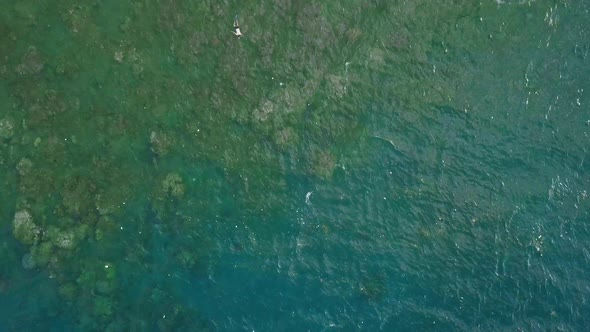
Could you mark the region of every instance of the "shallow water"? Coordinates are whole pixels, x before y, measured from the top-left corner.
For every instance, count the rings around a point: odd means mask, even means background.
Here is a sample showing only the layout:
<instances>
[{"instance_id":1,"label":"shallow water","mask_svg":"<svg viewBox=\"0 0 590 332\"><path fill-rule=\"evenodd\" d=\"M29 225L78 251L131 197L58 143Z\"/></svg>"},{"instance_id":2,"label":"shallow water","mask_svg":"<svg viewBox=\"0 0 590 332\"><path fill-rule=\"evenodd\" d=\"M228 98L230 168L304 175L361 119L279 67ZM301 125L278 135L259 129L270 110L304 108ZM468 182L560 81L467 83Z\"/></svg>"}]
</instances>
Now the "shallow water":
<instances>
[{"instance_id":1,"label":"shallow water","mask_svg":"<svg viewBox=\"0 0 590 332\"><path fill-rule=\"evenodd\" d=\"M0 325L2 330L192 331L197 330L229 331L480 330L583 330L588 324L590 277L588 171L590 64L590 5L585 1L380 1L300 2L286 0L243 2L151 0L86 2L57 0L40 3L31 0L0 3L0 246ZM236 12L245 36L239 40L230 32Z\"/></svg>"}]
</instances>

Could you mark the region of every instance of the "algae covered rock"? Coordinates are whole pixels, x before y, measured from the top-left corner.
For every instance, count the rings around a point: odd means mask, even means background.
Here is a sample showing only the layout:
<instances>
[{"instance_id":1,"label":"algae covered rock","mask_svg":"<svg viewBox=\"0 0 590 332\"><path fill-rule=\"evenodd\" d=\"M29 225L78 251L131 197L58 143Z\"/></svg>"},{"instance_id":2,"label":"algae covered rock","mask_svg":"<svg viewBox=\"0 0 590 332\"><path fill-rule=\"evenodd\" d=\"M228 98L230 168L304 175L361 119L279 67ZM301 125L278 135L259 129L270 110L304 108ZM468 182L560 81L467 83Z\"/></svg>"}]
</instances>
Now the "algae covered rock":
<instances>
[{"instance_id":1,"label":"algae covered rock","mask_svg":"<svg viewBox=\"0 0 590 332\"><path fill-rule=\"evenodd\" d=\"M55 242L56 246L63 249L72 249L74 248L76 243L75 241L75 237L73 232L69 232L65 231L67 232L60 232L56 235Z\"/></svg>"},{"instance_id":2,"label":"algae covered rock","mask_svg":"<svg viewBox=\"0 0 590 332\"><path fill-rule=\"evenodd\" d=\"M177 173L168 173L164 178L157 182L153 190L151 200L152 208L158 219L163 219L174 210L174 205L181 200L185 193L185 185L181 176Z\"/></svg>"},{"instance_id":3,"label":"algae covered rock","mask_svg":"<svg viewBox=\"0 0 590 332\"><path fill-rule=\"evenodd\" d=\"M33 219L30 213L26 210L22 210L15 213L13 224L13 231L14 237L22 243L28 245L34 244L38 241L41 234L41 230L38 226L34 224Z\"/></svg>"},{"instance_id":4,"label":"algae covered rock","mask_svg":"<svg viewBox=\"0 0 590 332\"><path fill-rule=\"evenodd\" d=\"M154 154L158 156L163 156L167 154L172 146L173 145L172 140L167 134L159 131L152 131L150 135L150 141L151 149Z\"/></svg>"},{"instance_id":5,"label":"algae covered rock","mask_svg":"<svg viewBox=\"0 0 590 332\"><path fill-rule=\"evenodd\" d=\"M197 260L195 253L189 250L182 250L177 254L176 259L185 267L190 268L194 266Z\"/></svg>"},{"instance_id":6,"label":"algae covered rock","mask_svg":"<svg viewBox=\"0 0 590 332\"><path fill-rule=\"evenodd\" d=\"M70 228L65 230L54 227L50 227L46 233L46 237L52 245L58 248L67 250L71 250L75 248L86 235L88 227L87 225L81 225L75 228Z\"/></svg>"},{"instance_id":7,"label":"algae covered rock","mask_svg":"<svg viewBox=\"0 0 590 332\"><path fill-rule=\"evenodd\" d=\"M75 284L71 282L70 282L60 286L58 291L60 296L67 301L72 301L76 299L77 292L78 292L77 288Z\"/></svg>"},{"instance_id":8,"label":"algae covered rock","mask_svg":"<svg viewBox=\"0 0 590 332\"><path fill-rule=\"evenodd\" d=\"M330 179L336 167L336 159L334 155L328 151L322 150L315 150L311 155L311 163L310 168L311 172L315 175L326 179Z\"/></svg>"},{"instance_id":9,"label":"algae covered rock","mask_svg":"<svg viewBox=\"0 0 590 332\"><path fill-rule=\"evenodd\" d=\"M9 118L2 118L4 119L0 119L0 139L8 139L12 137L14 133L14 129L15 125L13 120Z\"/></svg>"},{"instance_id":10,"label":"algae covered rock","mask_svg":"<svg viewBox=\"0 0 590 332\"><path fill-rule=\"evenodd\" d=\"M93 199L96 192L96 185L90 179L83 177L72 177L67 179L62 192L62 202L68 214L73 215L85 215L91 212L93 207Z\"/></svg>"},{"instance_id":11,"label":"algae covered rock","mask_svg":"<svg viewBox=\"0 0 590 332\"><path fill-rule=\"evenodd\" d=\"M116 230L119 229L119 228L115 222L111 217L105 215L100 217L96 225L94 233L94 237L96 241L99 241L111 234Z\"/></svg>"},{"instance_id":12,"label":"algae covered rock","mask_svg":"<svg viewBox=\"0 0 590 332\"><path fill-rule=\"evenodd\" d=\"M57 241L57 246L64 249L71 249L75 246L74 237L73 233L69 232L67 233L62 233L58 236Z\"/></svg>"},{"instance_id":13,"label":"algae covered rock","mask_svg":"<svg viewBox=\"0 0 590 332\"><path fill-rule=\"evenodd\" d=\"M31 169L33 166L33 164L31 160L27 158L22 158L17 165L16 168L19 174L19 175L23 176L27 174Z\"/></svg>"},{"instance_id":14,"label":"algae covered rock","mask_svg":"<svg viewBox=\"0 0 590 332\"><path fill-rule=\"evenodd\" d=\"M346 93L346 87L345 83L346 83L345 79L339 76L333 75L328 75L327 78L327 88L331 95L338 99L342 98Z\"/></svg>"},{"instance_id":15,"label":"algae covered rock","mask_svg":"<svg viewBox=\"0 0 590 332\"><path fill-rule=\"evenodd\" d=\"M39 52L34 46L30 46L27 50L22 57L21 62L16 68L17 72L22 75L28 75L37 74L41 72L45 66L45 62L43 58Z\"/></svg>"},{"instance_id":16,"label":"algae covered rock","mask_svg":"<svg viewBox=\"0 0 590 332\"><path fill-rule=\"evenodd\" d=\"M41 266L45 266L49 264L53 260L56 258L55 253L55 249L52 243L46 241L40 243L36 245L31 248L31 255L36 265Z\"/></svg>"},{"instance_id":17,"label":"algae covered rock","mask_svg":"<svg viewBox=\"0 0 590 332\"><path fill-rule=\"evenodd\" d=\"M112 316L113 312L113 304L112 300L107 297L103 296L96 296L94 300L93 307L93 311L96 316L103 317L107 318L108 317Z\"/></svg>"},{"instance_id":18,"label":"algae covered rock","mask_svg":"<svg viewBox=\"0 0 590 332\"><path fill-rule=\"evenodd\" d=\"M34 268L35 266L36 268L36 263L33 256L30 253L26 253L22 258L22 265L24 269L29 270Z\"/></svg>"},{"instance_id":19,"label":"algae covered rock","mask_svg":"<svg viewBox=\"0 0 590 332\"><path fill-rule=\"evenodd\" d=\"M179 198L183 196L185 189L182 179L180 175L176 173L171 173L166 176L162 183L162 186L164 193L169 194L177 198Z\"/></svg>"},{"instance_id":20,"label":"algae covered rock","mask_svg":"<svg viewBox=\"0 0 590 332\"><path fill-rule=\"evenodd\" d=\"M253 113L254 118L258 121L266 121L270 114L274 112L276 108L274 103L269 100L265 100L260 107L256 109Z\"/></svg>"},{"instance_id":21,"label":"algae covered rock","mask_svg":"<svg viewBox=\"0 0 590 332\"><path fill-rule=\"evenodd\" d=\"M359 286L360 294L370 300L379 301L385 297L387 293L387 285L385 276L381 275L371 275L364 278Z\"/></svg>"},{"instance_id":22,"label":"algae covered rock","mask_svg":"<svg viewBox=\"0 0 590 332\"><path fill-rule=\"evenodd\" d=\"M114 283L110 282L106 280L98 280L95 285L95 289L98 293L107 295L111 293L112 293L115 287Z\"/></svg>"},{"instance_id":23,"label":"algae covered rock","mask_svg":"<svg viewBox=\"0 0 590 332\"><path fill-rule=\"evenodd\" d=\"M112 196L110 196L102 194L97 194L96 197L95 202L97 211L98 211L101 216L111 214L115 212L118 208L116 203L113 201Z\"/></svg>"},{"instance_id":24,"label":"algae covered rock","mask_svg":"<svg viewBox=\"0 0 590 332\"><path fill-rule=\"evenodd\" d=\"M274 141L277 146L283 149L293 146L299 142L299 138L297 134L294 129L290 127L286 127L281 129L275 133L274 137Z\"/></svg>"}]
</instances>

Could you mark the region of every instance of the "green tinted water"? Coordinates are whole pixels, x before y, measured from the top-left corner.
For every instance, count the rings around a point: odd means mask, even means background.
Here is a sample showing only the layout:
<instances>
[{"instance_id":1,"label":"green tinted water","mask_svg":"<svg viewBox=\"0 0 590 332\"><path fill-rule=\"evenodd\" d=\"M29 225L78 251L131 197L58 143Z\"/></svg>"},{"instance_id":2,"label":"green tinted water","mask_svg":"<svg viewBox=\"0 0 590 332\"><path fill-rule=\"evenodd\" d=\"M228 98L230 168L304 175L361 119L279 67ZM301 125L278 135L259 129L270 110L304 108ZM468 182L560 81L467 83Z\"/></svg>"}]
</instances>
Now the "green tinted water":
<instances>
[{"instance_id":1,"label":"green tinted water","mask_svg":"<svg viewBox=\"0 0 590 332\"><path fill-rule=\"evenodd\" d=\"M589 91L589 6L585 1L473 2L436 1L341 1L337 3L282 1L243 2L131 1L7 1L0 5L0 240L0 323L3 330L164 330L467 330L581 330L588 324L588 207L589 178L586 157L590 116L585 91ZM230 32L236 12L245 36L239 40Z\"/></svg>"}]
</instances>

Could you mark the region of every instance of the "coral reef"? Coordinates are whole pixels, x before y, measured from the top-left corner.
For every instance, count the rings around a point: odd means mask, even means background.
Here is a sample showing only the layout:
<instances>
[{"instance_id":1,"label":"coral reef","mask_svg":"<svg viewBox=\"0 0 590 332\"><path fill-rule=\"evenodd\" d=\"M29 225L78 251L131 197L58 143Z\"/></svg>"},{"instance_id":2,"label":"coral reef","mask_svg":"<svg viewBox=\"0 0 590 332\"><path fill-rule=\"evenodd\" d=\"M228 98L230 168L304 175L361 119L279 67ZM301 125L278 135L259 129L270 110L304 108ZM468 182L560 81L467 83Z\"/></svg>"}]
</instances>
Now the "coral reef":
<instances>
[{"instance_id":1,"label":"coral reef","mask_svg":"<svg viewBox=\"0 0 590 332\"><path fill-rule=\"evenodd\" d=\"M27 245L31 245L35 243L40 239L41 233L41 228L36 225L33 221L31 214L26 210L22 210L15 213L13 223L13 231L14 237L22 243Z\"/></svg>"}]
</instances>

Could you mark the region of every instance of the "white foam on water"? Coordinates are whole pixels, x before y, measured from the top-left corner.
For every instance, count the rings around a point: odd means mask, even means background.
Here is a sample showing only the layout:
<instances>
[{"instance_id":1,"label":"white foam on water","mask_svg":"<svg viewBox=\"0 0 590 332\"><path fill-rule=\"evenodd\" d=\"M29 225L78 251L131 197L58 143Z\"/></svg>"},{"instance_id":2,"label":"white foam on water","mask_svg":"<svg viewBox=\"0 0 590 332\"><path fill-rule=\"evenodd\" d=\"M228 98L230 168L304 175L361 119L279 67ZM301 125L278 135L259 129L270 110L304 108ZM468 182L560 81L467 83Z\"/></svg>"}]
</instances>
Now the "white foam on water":
<instances>
[{"instance_id":1,"label":"white foam on water","mask_svg":"<svg viewBox=\"0 0 590 332\"><path fill-rule=\"evenodd\" d=\"M307 193L305 197L305 203L308 205L312 204L310 202L310 198L313 193L313 191L311 191Z\"/></svg>"}]
</instances>

